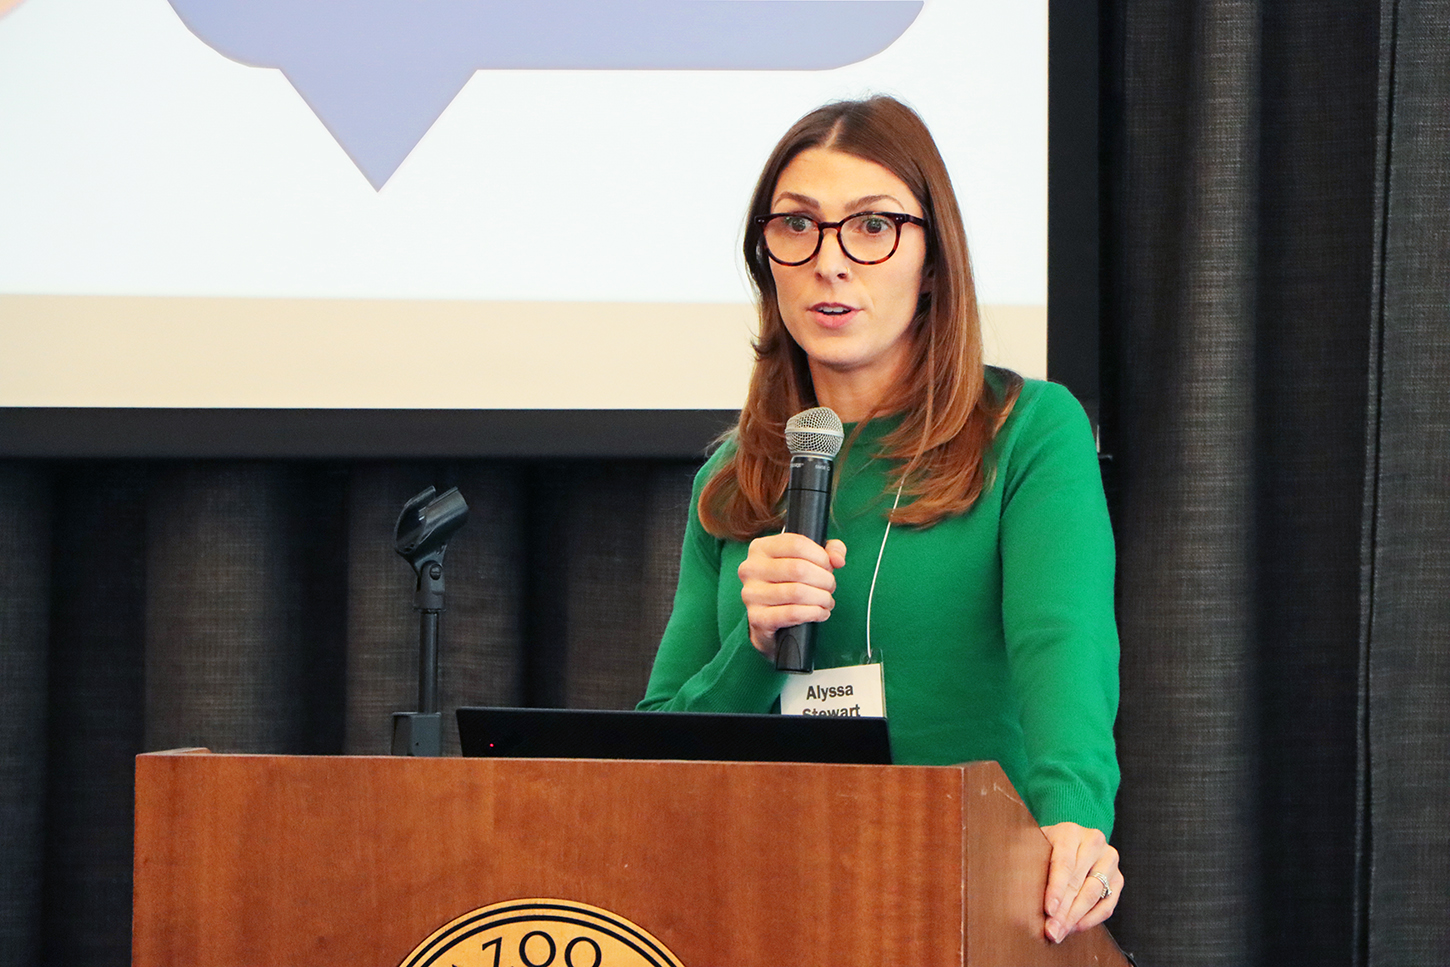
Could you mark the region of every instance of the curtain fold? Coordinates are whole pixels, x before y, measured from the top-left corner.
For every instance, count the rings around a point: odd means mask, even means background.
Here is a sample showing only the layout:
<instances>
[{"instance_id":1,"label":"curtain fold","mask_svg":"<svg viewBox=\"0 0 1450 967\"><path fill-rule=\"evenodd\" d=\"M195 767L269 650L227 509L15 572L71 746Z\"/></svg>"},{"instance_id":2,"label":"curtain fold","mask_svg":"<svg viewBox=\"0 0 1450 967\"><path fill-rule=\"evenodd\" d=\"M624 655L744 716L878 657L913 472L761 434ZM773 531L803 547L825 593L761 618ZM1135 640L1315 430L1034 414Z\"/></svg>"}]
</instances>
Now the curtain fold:
<instances>
[{"instance_id":1,"label":"curtain fold","mask_svg":"<svg viewBox=\"0 0 1450 967\"><path fill-rule=\"evenodd\" d=\"M1259 656L1254 639L1258 605L1254 580L1255 359L1260 11L1256 2L1125 4L1122 26L1122 155L1116 235L1121 238L1116 425L1111 434L1117 477L1122 701L1118 729L1123 780L1118 799L1117 841L1129 880L1117 919L1121 943L1154 964L1258 963L1262 952L1255 913L1260 908L1257 696Z\"/></svg>"},{"instance_id":2,"label":"curtain fold","mask_svg":"<svg viewBox=\"0 0 1450 967\"><path fill-rule=\"evenodd\" d=\"M1366 947L1370 965L1450 964L1450 742L1450 213L1450 2L1400 0L1388 4L1384 44L1386 109L1384 120L1375 331L1374 387L1377 406L1369 443L1373 496L1369 535L1367 638L1370 850Z\"/></svg>"},{"instance_id":3,"label":"curtain fold","mask_svg":"<svg viewBox=\"0 0 1450 967\"><path fill-rule=\"evenodd\" d=\"M137 463L110 463L91 467L65 466L55 475L53 524L54 558L48 695L49 723L45 882L45 962L57 964L126 963L130 954L131 922L133 795L133 757L142 745L144 725L144 575L147 469Z\"/></svg>"},{"instance_id":4,"label":"curtain fold","mask_svg":"<svg viewBox=\"0 0 1450 967\"><path fill-rule=\"evenodd\" d=\"M1378 111L1378 11L1374 5L1342 6L1302 3L1265 4L1262 72L1257 412L1255 422L1260 460L1255 507L1260 531L1255 562L1261 606L1256 634L1263 659L1260 690L1262 868L1264 955L1266 963L1360 963L1355 939L1358 836L1365 824L1358 800L1361 692L1359 556L1364 488L1363 453L1368 402L1369 320L1372 308L1375 128Z\"/></svg>"},{"instance_id":5,"label":"curtain fold","mask_svg":"<svg viewBox=\"0 0 1450 967\"><path fill-rule=\"evenodd\" d=\"M531 704L547 707L632 708L643 696L653 658L671 608L692 481L699 462L664 462L646 465L636 461L602 461L596 464L562 463L541 465L531 473L532 519L538 523L530 571L537 575L528 603Z\"/></svg>"},{"instance_id":6,"label":"curtain fold","mask_svg":"<svg viewBox=\"0 0 1450 967\"><path fill-rule=\"evenodd\" d=\"M39 963L42 941L41 909L47 806L48 668L51 573L51 475L47 467L19 461L0 461L0 616L0 756L0 965L30 965Z\"/></svg>"},{"instance_id":7,"label":"curtain fold","mask_svg":"<svg viewBox=\"0 0 1450 967\"><path fill-rule=\"evenodd\" d=\"M149 491L147 509L145 635L146 750L201 746L216 752L323 753L340 751L343 690L340 655L342 634L339 563L331 549L339 547L341 513L320 511L320 506L340 507L340 482L282 464L206 462L158 469Z\"/></svg>"},{"instance_id":8,"label":"curtain fold","mask_svg":"<svg viewBox=\"0 0 1450 967\"><path fill-rule=\"evenodd\" d=\"M1109 368L1118 384L1104 433L1115 459L1124 697L1119 730L1124 773L1117 838L1130 879L1117 920L1118 936L1149 963L1349 964L1362 962L1357 946L1361 743L1360 550L1364 497L1379 50L1377 9L1286 3L1128 0L1117 9L1112 49L1121 55L1110 205Z\"/></svg>"}]
</instances>

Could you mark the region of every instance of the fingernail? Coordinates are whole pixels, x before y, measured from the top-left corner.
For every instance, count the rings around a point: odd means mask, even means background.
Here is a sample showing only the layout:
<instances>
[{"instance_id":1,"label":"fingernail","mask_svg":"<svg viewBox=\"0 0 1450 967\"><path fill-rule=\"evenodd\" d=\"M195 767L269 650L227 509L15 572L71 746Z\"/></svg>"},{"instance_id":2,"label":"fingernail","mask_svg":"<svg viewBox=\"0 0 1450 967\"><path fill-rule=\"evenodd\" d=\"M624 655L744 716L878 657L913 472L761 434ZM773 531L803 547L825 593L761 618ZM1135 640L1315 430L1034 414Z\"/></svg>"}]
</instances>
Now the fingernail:
<instances>
[{"instance_id":1,"label":"fingernail","mask_svg":"<svg viewBox=\"0 0 1450 967\"><path fill-rule=\"evenodd\" d=\"M1047 932L1051 940L1055 943L1061 943L1065 935L1065 930L1062 924L1055 919L1050 919L1047 924Z\"/></svg>"}]
</instances>

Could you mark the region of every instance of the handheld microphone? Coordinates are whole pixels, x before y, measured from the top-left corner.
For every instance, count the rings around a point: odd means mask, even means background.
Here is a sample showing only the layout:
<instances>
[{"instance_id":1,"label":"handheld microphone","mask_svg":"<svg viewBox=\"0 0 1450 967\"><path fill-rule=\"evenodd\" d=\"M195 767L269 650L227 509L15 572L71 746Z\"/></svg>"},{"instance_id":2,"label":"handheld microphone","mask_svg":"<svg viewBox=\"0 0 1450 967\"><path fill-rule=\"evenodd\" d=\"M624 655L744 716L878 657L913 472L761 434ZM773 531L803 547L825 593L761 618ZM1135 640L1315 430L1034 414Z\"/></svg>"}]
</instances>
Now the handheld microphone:
<instances>
[{"instance_id":1,"label":"handheld microphone","mask_svg":"<svg viewBox=\"0 0 1450 967\"><path fill-rule=\"evenodd\" d=\"M825 544L834 458L841 447L844 434L842 422L836 413L828 407L815 407L795 415L786 423L785 436L791 459L786 499L785 532L804 535L818 544ZM814 653L817 622L778 629L774 637L777 645L775 664L778 670L799 673L810 673L814 667Z\"/></svg>"}]
</instances>

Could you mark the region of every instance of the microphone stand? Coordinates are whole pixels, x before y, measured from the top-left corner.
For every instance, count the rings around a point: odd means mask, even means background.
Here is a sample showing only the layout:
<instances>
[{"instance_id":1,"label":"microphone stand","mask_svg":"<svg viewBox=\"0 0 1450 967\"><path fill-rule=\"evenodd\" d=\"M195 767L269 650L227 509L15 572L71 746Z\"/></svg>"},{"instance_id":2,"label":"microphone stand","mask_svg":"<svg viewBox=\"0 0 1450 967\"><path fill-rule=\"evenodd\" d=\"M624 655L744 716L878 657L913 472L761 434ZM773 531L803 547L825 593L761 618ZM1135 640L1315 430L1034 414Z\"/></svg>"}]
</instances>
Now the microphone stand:
<instances>
[{"instance_id":1,"label":"microphone stand","mask_svg":"<svg viewBox=\"0 0 1450 967\"><path fill-rule=\"evenodd\" d=\"M395 548L418 573L413 608L420 613L419 638L418 711L394 713L391 751L393 755L438 756L442 753L442 719L438 698L440 616L445 609L443 560L449 538L466 522L468 509L456 487L435 498L435 489L430 486L406 503L396 525Z\"/></svg>"}]
</instances>

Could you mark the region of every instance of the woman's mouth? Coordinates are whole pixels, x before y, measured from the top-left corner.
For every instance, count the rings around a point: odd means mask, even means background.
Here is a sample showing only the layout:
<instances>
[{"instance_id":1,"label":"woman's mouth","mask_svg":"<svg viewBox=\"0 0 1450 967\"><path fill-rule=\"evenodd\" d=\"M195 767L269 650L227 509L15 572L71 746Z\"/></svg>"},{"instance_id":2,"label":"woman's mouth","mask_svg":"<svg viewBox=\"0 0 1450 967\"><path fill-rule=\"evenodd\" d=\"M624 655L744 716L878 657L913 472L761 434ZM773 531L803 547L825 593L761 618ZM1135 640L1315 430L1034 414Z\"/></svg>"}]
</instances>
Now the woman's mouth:
<instances>
[{"instance_id":1,"label":"woman's mouth","mask_svg":"<svg viewBox=\"0 0 1450 967\"><path fill-rule=\"evenodd\" d=\"M821 324L828 326L836 326L843 325L857 310L853 307L837 303L819 303L810 307L810 310Z\"/></svg>"}]
</instances>

